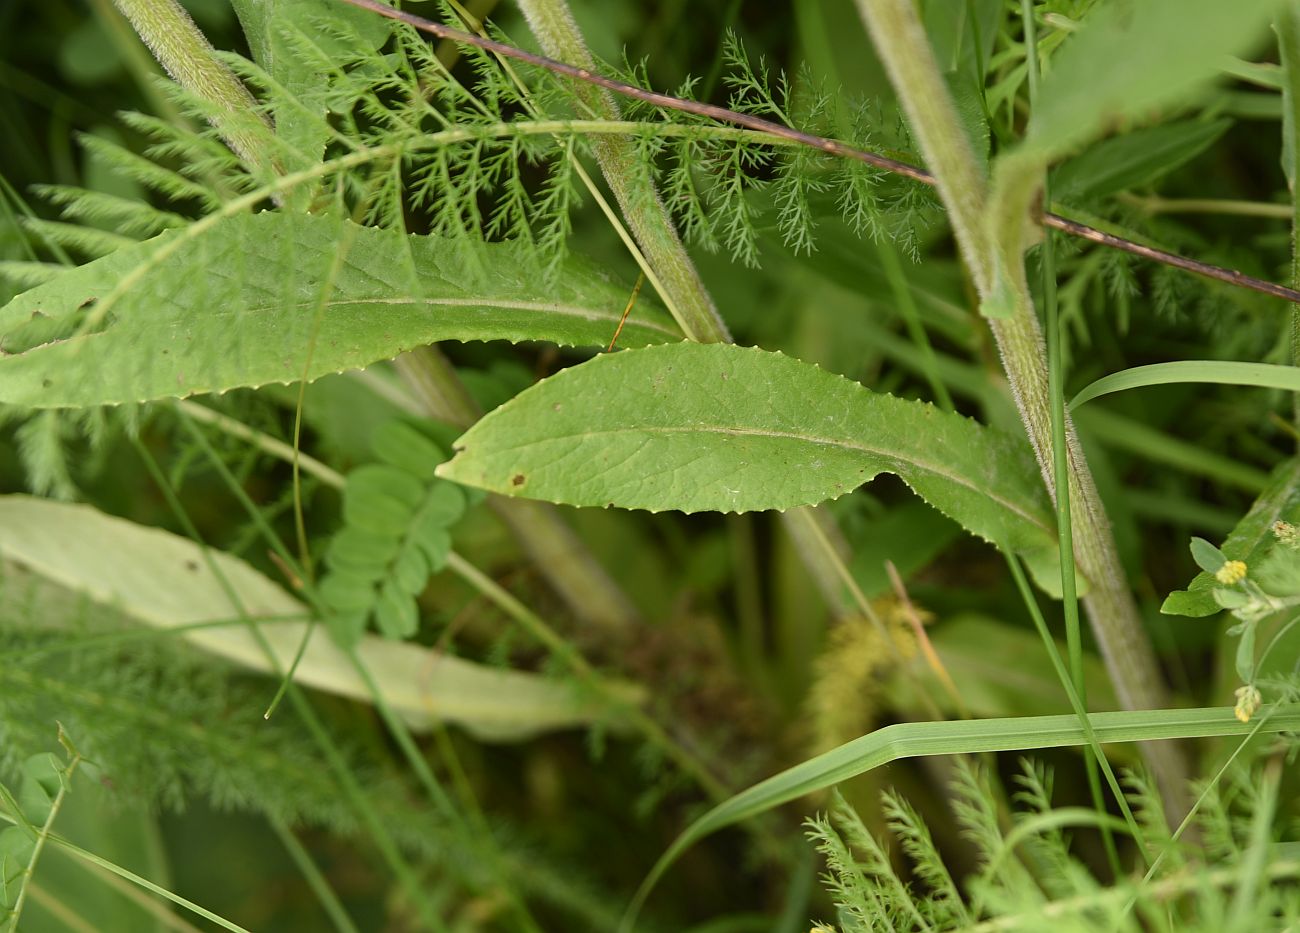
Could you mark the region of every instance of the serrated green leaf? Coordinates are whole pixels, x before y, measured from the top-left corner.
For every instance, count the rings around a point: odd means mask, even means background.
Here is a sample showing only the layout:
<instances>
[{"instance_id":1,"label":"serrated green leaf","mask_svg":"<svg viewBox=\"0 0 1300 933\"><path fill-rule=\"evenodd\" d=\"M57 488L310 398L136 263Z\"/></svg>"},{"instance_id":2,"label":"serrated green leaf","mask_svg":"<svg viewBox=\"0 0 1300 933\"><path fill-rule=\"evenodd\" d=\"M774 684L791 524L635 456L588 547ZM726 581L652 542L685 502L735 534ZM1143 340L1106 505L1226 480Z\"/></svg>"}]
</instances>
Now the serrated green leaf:
<instances>
[{"instance_id":1,"label":"serrated green leaf","mask_svg":"<svg viewBox=\"0 0 1300 933\"><path fill-rule=\"evenodd\" d=\"M1130 188L1148 185L1164 175L1185 164L1218 140L1232 123L1228 118L1210 121L1190 120L1139 129L1123 135L1103 140L1057 168L1050 174L1053 199L1090 198L1103 197Z\"/></svg>"},{"instance_id":2,"label":"serrated green leaf","mask_svg":"<svg viewBox=\"0 0 1300 933\"><path fill-rule=\"evenodd\" d=\"M1053 541L1051 516L1028 445L930 405L874 393L857 383L781 354L729 345L682 343L601 356L543 381L484 418L460 439L456 456L438 469L440 476L500 493L575 505L663 510L739 512L809 505L843 495L882 472L895 473L932 504L977 535L1016 550L1049 550Z\"/></svg>"},{"instance_id":3,"label":"serrated green leaf","mask_svg":"<svg viewBox=\"0 0 1300 933\"><path fill-rule=\"evenodd\" d=\"M112 607L137 622L163 630L209 622L205 627L188 629L179 636L199 648L265 674L287 669L307 634L307 608L266 577L234 556L202 548L187 539L100 513L91 507L22 496L0 496L0 558L22 564L26 570L60 589ZM354 654L371 675L389 706L414 729L428 730L440 722L460 725L478 738L490 741L519 741L545 731L603 721L618 725L620 713L573 685L534 674L491 668L412 644L363 635ZM309 640L294 677L299 683L364 702L373 700L368 687L347 654L318 631ZM242 611L258 622L275 658L268 658L240 619ZM628 703L640 700L636 688L621 688Z\"/></svg>"},{"instance_id":4,"label":"serrated green leaf","mask_svg":"<svg viewBox=\"0 0 1300 933\"><path fill-rule=\"evenodd\" d=\"M589 264L572 259L551 286L543 287L533 249L525 244L456 242L355 225L327 216L270 212L230 217L196 235L188 228L172 231L64 273L48 283L19 295L0 311L0 361L0 402L38 408L73 408L144 401L298 380L361 367L436 340L540 340L564 345L605 346L614 332L631 287L609 280ZM132 284L114 301L96 330L12 353L7 340L20 338L34 319L55 330L104 299L128 276ZM622 345L635 346L678 338L677 328L645 298L619 338ZM479 254L475 263L465 263L465 249Z\"/></svg>"},{"instance_id":5,"label":"serrated green leaf","mask_svg":"<svg viewBox=\"0 0 1300 933\"><path fill-rule=\"evenodd\" d=\"M1228 560L1242 560L1251 568L1259 564L1277 543L1272 531L1274 523L1280 520L1300 524L1300 460L1292 459L1276 468L1270 478L1269 484L1220 547L1221 552ZM1190 584L1187 589L1170 593L1161 606L1161 613L1197 617L1212 616L1220 610L1214 599L1212 590L1221 587L1212 573L1202 571Z\"/></svg>"},{"instance_id":6,"label":"serrated green leaf","mask_svg":"<svg viewBox=\"0 0 1300 933\"><path fill-rule=\"evenodd\" d=\"M434 478L437 465L446 459L446 454L436 443L414 427L400 420L394 420L381 424L372 435L372 449L379 460L400 469L425 482L429 482Z\"/></svg>"}]
</instances>

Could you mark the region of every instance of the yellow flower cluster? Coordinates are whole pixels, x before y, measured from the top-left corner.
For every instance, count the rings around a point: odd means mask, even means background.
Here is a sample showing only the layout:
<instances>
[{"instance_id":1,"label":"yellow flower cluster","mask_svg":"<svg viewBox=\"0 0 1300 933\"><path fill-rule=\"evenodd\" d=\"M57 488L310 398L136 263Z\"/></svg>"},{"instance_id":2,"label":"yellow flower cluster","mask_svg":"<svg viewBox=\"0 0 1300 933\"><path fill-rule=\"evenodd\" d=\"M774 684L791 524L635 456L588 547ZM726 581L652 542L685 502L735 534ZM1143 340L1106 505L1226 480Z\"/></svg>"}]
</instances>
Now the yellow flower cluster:
<instances>
[{"instance_id":1,"label":"yellow flower cluster","mask_svg":"<svg viewBox=\"0 0 1300 933\"><path fill-rule=\"evenodd\" d=\"M1215 574L1216 581L1225 585L1234 585L1245 579L1247 575L1247 566L1244 561L1236 560L1229 560L1224 563Z\"/></svg>"}]
</instances>

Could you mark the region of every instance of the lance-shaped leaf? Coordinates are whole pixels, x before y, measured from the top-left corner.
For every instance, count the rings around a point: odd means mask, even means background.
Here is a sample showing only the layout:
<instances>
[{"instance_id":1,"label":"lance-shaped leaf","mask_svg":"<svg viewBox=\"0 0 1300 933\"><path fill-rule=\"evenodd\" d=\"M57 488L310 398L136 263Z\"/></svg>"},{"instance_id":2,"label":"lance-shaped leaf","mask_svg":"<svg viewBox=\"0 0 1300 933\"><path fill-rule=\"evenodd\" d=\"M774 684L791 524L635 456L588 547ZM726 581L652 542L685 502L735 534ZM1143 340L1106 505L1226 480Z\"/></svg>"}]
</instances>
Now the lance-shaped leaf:
<instances>
[{"instance_id":1,"label":"lance-shaped leaf","mask_svg":"<svg viewBox=\"0 0 1300 933\"><path fill-rule=\"evenodd\" d=\"M74 595L107 605L135 622L162 630L182 628L183 637L196 647L252 669L272 674L288 669L306 632L307 608L260 572L229 554L204 550L188 539L98 512L90 507L22 496L0 496L0 558ZM394 711L414 729L431 729L439 722L456 723L482 740L517 741L550 730L618 719L618 713L574 685L531 673L491 668L413 644L362 636L353 651ZM362 701L374 699L356 666L320 629L311 638L294 675L299 683ZM274 658L268 656L248 626L254 619ZM36 612L34 622L58 622ZM626 693L630 702L636 699L634 687Z\"/></svg>"},{"instance_id":2,"label":"lance-shaped leaf","mask_svg":"<svg viewBox=\"0 0 1300 933\"><path fill-rule=\"evenodd\" d=\"M323 216L265 213L231 217L211 226L173 230L67 272L15 298L0 311L0 402L40 408L71 408L145 401L298 380L361 367L438 340L540 340L565 345L604 346L614 333L630 290L582 261L572 259L550 285L526 244L454 242L432 236L410 236ZM639 304L619 339L627 347L678 338L672 322L648 302Z\"/></svg>"},{"instance_id":3,"label":"lance-shaped leaf","mask_svg":"<svg viewBox=\"0 0 1300 933\"><path fill-rule=\"evenodd\" d=\"M446 478L500 493L575 505L660 510L743 512L810 505L848 493L884 471L898 475L926 500L982 538L1037 558L1051 558L1054 528L1037 469L1026 444L928 404L875 393L857 383L782 354L729 345L680 343L600 356L535 385L484 418L457 441L458 454L437 471Z\"/></svg>"}]
</instances>

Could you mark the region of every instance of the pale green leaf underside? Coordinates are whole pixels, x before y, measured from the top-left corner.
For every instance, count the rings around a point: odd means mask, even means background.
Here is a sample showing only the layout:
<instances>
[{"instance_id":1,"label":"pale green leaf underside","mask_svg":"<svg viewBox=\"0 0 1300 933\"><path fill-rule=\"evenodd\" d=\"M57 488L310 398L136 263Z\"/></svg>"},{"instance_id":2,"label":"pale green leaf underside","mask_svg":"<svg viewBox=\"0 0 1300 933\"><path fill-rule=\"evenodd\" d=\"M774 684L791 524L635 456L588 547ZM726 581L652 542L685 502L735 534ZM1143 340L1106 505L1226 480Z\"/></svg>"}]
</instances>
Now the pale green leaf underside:
<instances>
[{"instance_id":1,"label":"pale green leaf underside","mask_svg":"<svg viewBox=\"0 0 1300 933\"><path fill-rule=\"evenodd\" d=\"M1050 550L1053 536L1049 510L1028 445L931 405L875 393L857 383L782 354L729 345L680 343L603 355L539 383L485 417L458 441L458 454L438 471L444 477L501 493L573 505L659 510L741 512L806 506L843 495L884 471L897 474L925 499L977 535L1016 550Z\"/></svg>"},{"instance_id":2,"label":"pale green leaf underside","mask_svg":"<svg viewBox=\"0 0 1300 933\"><path fill-rule=\"evenodd\" d=\"M782 772L722 802L690 825L659 860L642 886L634 903L637 908L667 869L694 843L721 828L755 817L778 806L902 758L938 755L968 754L1086 745L1089 741L1079 719L1075 714L950 722L905 723L885 727ZM1262 711L1252 723L1237 722L1231 708L1175 709L1093 713L1088 717L1098 743L1162 740L1196 737L1247 735L1255 731L1272 734L1300 728L1300 707L1294 705Z\"/></svg>"},{"instance_id":3,"label":"pale green leaf underside","mask_svg":"<svg viewBox=\"0 0 1300 933\"><path fill-rule=\"evenodd\" d=\"M205 553L189 539L97 512L90 507L22 496L0 496L0 557L66 590L111 607L140 623L160 629L224 622L233 624L187 629L182 636L194 646L260 672L271 673L272 665L240 618L241 613L258 620L282 670L288 667L305 633L307 608L245 562L216 551ZM455 723L484 740L515 741L549 730L577 726L606 718L600 706L570 685L533 674L490 668L415 645L365 636L355 652L380 688L387 703L414 729L429 729L439 722ZM372 700L364 681L346 655L318 627L296 672L297 682L365 702ZM206 561L211 558L242 604L235 605Z\"/></svg>"},{"instance_id":4,"label":"pale green leaf underside","mask_svg":"<svg viewBox=\"0 0 1300 933\"><path fill-rule=\"evenodd\" d=\"M438 340L535 340L574 346L605 346L613 335L631 288L608 279L587 263L571 259L553 284L546 285L528 244L456 242L356 225L326 216L264 213L231 217L199 235L176 230L72 270L19 296L0 311L0 396L0 402L40 408L82 407L145 401L298 380L361 367ZM638 346L680 337L670 320L643 298L619 338L623 346ZM127 275L136 279L111 305L96 332L72 336L72 326ZM161 261L152 258L161 250L169 250Z\"/></svg>"},{"instance_id":5,"label":"pale green leaf underside","mask_svg":"<svg viewBox=\"0 0 1300 933\"><path fill-rule=\"evenodd\" d=\"M1071 410L1099 396L1126 390L1166 384L1187 383L1220 384L1280 389L1290 391L1300 391L1300 367L1249 362L1184 360L1136 367L1108 375L1092 382L1077 394L1070 402Z\"/></svg>"}]
</instances>

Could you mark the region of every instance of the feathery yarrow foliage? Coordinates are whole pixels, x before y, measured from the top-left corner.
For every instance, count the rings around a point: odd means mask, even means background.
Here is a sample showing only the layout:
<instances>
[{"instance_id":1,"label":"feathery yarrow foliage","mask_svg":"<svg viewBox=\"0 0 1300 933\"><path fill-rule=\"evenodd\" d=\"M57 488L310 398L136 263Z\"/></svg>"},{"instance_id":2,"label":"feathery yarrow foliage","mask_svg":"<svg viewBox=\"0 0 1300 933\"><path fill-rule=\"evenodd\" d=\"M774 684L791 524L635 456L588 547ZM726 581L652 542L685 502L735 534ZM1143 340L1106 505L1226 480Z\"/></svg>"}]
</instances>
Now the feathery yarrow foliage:
<instances>
[{"instance_id":1,"label":"feathery yarrow foliage","mask_svg":"<svg viewBox=\"0 0 1300 933\"><path fill-rule=\"evenodd\" d=\"M998 811L996 787L985 769L958 759L950 803L963 835L975 849L976 865L968 877L957 879L932 841L928 827L906 800L889 791L882 798L889 834L907 859L905 871L892 862L889 845L875 838L853 808L835 791L829 813L807 821L808 836L826 860L825 884L837 908L835 923L815 926L815 930L860 933L883 929L898 931L1014 930L1135 931L1156 927L1209 933L1223 929L1286 930L1300 917L1300 861L1285 821L1268 824L1277 802L1276 765L1289 755L1284 748L1255 767L1232 767L1223 782L1206 782L1195 821L1205 848L1202 860L1193 861L1165 823L1163 801L1147 777L1130 771L1126 778L1128 799L1139 822L1151 869L1144 878L1140 872L1107 887L1077 855L1076 832L1108 820L1091 810L1052 806L1053 771L1040 764L1023 760L1009 825Z\"/></svg>"}]
</instances>

